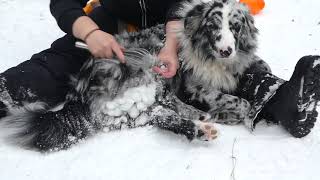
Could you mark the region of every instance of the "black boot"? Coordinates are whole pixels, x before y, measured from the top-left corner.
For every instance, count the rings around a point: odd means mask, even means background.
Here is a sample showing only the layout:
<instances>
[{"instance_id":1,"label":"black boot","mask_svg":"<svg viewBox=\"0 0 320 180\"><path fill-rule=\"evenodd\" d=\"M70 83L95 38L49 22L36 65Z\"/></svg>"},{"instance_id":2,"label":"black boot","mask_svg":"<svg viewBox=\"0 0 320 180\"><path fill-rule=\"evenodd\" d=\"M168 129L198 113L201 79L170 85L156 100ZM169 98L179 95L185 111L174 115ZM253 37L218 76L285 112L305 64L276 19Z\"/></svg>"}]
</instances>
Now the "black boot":
<instances>
[{"instance_id":1,"label":"black boot","mask_svg":"<svg viewBox=\"0 0 320 180\"><path fill-rule=\"evenodd\" d=\"M244 120L245 126L249 128L250 130L254 130L255 127L258 122L265 119L269 122L274 122L272 118L267 117L265 111L265 106L268 102L273 96L278 88L286 81L272 74L270 68L268 64L258 57L255 57L255 61L250 66L244 73L239 80L239 85L234 94L234 95L242 98L248 100L251 106L251 109L248 115L248 118Z\"/></svg>"},{"instance_id":2,"label":"black boot","mask_svg":"<svg viewBox=\"0 0 320 180\"><path fill-rule=\"evenodd\" d=\"M289 81L280 86L276 93L264 107L263 114L265 114L266 118L271 119L276 122L280 122L289 133L298 138L304 137L310 133L316 121L318 114L316 110L317 104L320 99L320 56L305 56L299 60L296 66L293 74Z\"/></svg>"}]
</instances>

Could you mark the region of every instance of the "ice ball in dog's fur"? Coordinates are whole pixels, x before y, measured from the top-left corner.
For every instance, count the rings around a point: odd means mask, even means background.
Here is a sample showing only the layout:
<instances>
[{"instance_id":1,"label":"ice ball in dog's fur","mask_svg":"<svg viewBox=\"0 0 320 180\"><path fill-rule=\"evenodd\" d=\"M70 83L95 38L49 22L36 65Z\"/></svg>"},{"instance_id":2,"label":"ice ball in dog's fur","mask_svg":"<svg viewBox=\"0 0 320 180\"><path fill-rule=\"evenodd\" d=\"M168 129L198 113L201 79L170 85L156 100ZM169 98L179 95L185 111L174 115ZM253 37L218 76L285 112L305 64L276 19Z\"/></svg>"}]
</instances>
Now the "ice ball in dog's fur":
<instances>
[{"instance_id":1,"label":"ice ball in dog's fur","mask_svg":"<svg viewBox=\"0 0 320 180\"><path fill-rule=\"evenodd\" d=\"M128 113L131 118L135 118L138 117L139 113L139 111L135 105L133 106L132 107L128 112Z\"/></svg>"},{"instance_id":2,"label":"ice ball in dog's fur","mask_svg":"<svg viewBox=\"0 0 320 180\"><path fill-rule=\"evenodd\" d=\"M134 104L134 101L130 99L127 99L125 103L123 104L121 104L121 106L119 108L124 111L128 111Z\"/></svg>"},{"instance_id":3,"label":"ice ball in dog's fur","mask_svg":"<svg viewBox=\"0 0 320 180\"><path fill-rule=\"evenodd\" d=\"M106 113L110 116L118 116L122 115L123 111L122 113L122 109L121 111L120 108L118 108L116 109L110 110Z\"/></svg>"},{"instance_id":4,"label":"ice ball in dog's fur","mask_svg":"<svg viewBox=\"0 0 320 180\"><path fill-rule=\"evenodd\" d=\"M114 101L118 104L121 105L126 103L126 100L123 98L118 98Z\"/></svg>"},{"instance_id":5,"label":"ice ball in dog's fur","mask_svg":"<svg viewBox=\"0 0 320 180\"><path fill-rule=\"evenodd\" d=\"M140 89L136 89L136 91L133 91L129 94L127 94L127 98L129 98L136 102L142 101L141 100L141 98L142 94L137 91Z\"/></svg>"},{"instance_id":6,"label":"ice ball in dog's fur","mask_svg":"<svg viewBox=\"0 0 320 180\"><path fill-rule=\"evenodd\" d=\"M137 103L136 104L137 108L139 111L143 111L147 110L147 106L148 107L144 102L139 102Z\"/></svg>"},{"instance_id":7,"label":"ice ball in dog's fur","mask_svg":"<svg viewBox=\"0 0 320 180\"><path fill-rule=\"evenodd\" d=\"M117 103L113 101L110 101L106 103L107 109L111 110L116 108L118 106Z\"/></svg>"}]
</instances>

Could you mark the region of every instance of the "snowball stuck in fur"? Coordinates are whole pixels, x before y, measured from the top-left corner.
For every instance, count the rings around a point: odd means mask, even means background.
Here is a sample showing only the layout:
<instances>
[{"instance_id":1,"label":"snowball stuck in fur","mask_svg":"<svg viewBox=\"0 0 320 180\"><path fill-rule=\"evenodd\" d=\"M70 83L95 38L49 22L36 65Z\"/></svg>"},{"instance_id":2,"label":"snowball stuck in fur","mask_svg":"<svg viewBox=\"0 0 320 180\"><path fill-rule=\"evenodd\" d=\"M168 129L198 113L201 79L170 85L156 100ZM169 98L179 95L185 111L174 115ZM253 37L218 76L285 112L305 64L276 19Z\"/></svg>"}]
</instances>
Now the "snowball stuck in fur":
<instances>
[{"instance_id":1,"label":"snowball stuck in fur","mask_svg":"<svg viewBox=\"0 0 320 180\"><path fill-rule=\"evenodd\" d=\"M128 114L131 118L135 118L138 117L141 112L147 110L148 107L152 105L155 101L156 88L156 84L154 82L153 84L138 86L139 87L130 88L121 95L119 95L114 99L111 101L106 102L103 113L110 115L108 116L120 116Z\"/></svg>"}]
</instances>

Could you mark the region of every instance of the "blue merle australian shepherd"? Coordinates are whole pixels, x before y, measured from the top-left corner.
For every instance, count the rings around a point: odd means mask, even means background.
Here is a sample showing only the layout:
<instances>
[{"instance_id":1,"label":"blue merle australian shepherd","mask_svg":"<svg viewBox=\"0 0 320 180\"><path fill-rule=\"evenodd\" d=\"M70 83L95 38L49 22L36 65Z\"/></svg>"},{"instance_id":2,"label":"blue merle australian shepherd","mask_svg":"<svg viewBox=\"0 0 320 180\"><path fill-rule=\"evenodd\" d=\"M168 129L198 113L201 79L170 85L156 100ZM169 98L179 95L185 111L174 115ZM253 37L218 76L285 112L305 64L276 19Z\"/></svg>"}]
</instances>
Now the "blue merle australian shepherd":
<instances>
[{"instance_id":1,"label":"blue merle australian shepherd","mask_svg":"<svg viewBox=\"0 0 320 180\"><path fill-rule=\"evenodd\" d=\"M181 66L175 78L166 80L157 75L151 70L153 66L160 64L156 56L162 47L165 37L164 26L160 25L138 32L121 34L116 37L117 41L126 49L125 56L128 63L122 64L115 59L91 59L86 62L77 76L72 79L73 89L68 95L62 108L54 110L46 106L44 102L33 103L17 109L11 108L8 116L1 121L8 131L11 142L16 142L25 147L38 149L43 151L64 149L69 147L76 142L102 130L110 130L151 125L183 135L190 139L211 140L217 137L217 131L212 123L236 124L242 121L252 131L258 121L265 119L270 122L279 123L295 137L302 137L308 134L316 121L317 115L316 106L319 99L320 71L320 58L316 56L306 56L299 61L293 74L289 81L285 81L273 75L267 64L255 55L257 30L252 17L249 13L247 7L233 0L215 0L208 2L203 2L199 0L191 0L181 4L175 12L177 17L181 18L183 26L176 29L180 44L179 57Z\"/></svg>"}]
</instances>

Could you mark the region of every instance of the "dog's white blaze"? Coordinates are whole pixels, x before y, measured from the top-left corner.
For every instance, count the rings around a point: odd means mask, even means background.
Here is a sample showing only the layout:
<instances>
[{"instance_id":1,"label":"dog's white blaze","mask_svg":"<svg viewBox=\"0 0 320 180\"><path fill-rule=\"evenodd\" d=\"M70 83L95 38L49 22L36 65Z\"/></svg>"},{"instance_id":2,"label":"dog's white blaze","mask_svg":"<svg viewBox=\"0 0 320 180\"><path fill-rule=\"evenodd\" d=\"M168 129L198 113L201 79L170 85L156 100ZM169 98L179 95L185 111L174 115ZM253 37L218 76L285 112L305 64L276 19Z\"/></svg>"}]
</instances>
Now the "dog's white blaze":
<instances>
[{"instance_id":1,"label":"dog's white blaze","mask_svg":"<svg viewBox=\"0 0 320 180\"><path fill-rule=\"evenodd\" d=\"M222 9L221 8L222 16L222 24L221 37L222 37L220 41L216 42L216 45L218 49L218 51L223 50L228 50L228 46L229 47L232 49L232 53L229 57L229 58L233 58L235 55L235 39L233 34L230 29L229 22L229 13L231 12L231 8L230 5L224 5Z\"/></svg>"},{"instance_id":2,"label":"dog's white blaze","mask_svg":"<svg viewBox=\"0 0 320 180\"><path fill-rule=\"evenodd\" d=\"M144 111L155 102L156 88L156 83L151 83L153 84L144 85L132 88L130 88L121 95L119 95L114 99L111 101L106 102L102 107L104 108L103 111L106 114L110 116L119 116L123 115L128 114L130 117L135 118L139 115L141 111Z\"/></svg>"}]
</instances>

